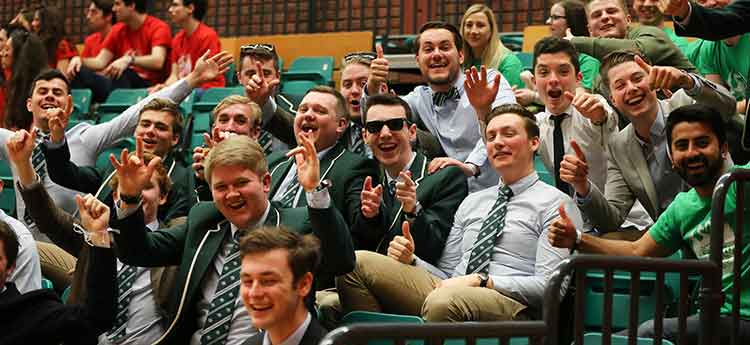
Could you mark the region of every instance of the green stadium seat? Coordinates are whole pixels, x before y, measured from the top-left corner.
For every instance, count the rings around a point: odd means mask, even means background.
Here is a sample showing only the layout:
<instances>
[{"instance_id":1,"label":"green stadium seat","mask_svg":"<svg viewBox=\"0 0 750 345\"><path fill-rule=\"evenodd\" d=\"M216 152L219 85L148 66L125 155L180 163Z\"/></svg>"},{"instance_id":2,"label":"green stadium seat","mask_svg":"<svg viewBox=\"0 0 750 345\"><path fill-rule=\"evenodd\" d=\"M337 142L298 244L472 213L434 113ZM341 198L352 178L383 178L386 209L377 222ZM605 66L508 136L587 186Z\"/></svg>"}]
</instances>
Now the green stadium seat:
<instances>
[{"instance_id":1,"label":"green stadium seat","mask_svg":"<svg viewBox=\"0 0 750 345\"><path fill-rule=\"evenodd\" d=\"M203 133L193 133L190 138L190 148L189 155L191 160L192 158L192 153L194 148L202 145L205 143L203 135Z\"/></svg>"},{"instance_id":2,"label":"green stadium seat","mask_svg":"<svg viewBox=\"0 0 750 345\"><path fill-rule=\"evenodd\" d=\"M97 158L95 165L98 169L102 170L106 170L111 164L109 158L110 154L114 154L118 161L123 148L127 148L130 152L134 152L135 148L135 141L133 137L129 137L124 139L119 142L114 146L107 149L101 152Z\"/></svg>"},{"instance_id":3,"label":"green stadium seat","mask_svg":"<svg viewBox=\"0 0 750 345\"><path fill-rule=\"evenodd\" d=\"M584 333L583 345L598 345L603 344L603 337L601 333ZM628 337L619 335L611 335L611 345L628 345ZM654 344L653 339L649 338L636 338L636 345L650 345ZM673 343L666 339L662 339L662 345L674 345Z\"/></svg>"},{"instance_id":4,"label":"green stadium seat","mask_svg":"<svg viewBox=\"0 0 750 345\"><path fill-rule=\"evenodd\" d=\"M192 110L193 110L193 113L198 112L211 112L216 105L222 100L226 97L232 95L244 95L244 87L229 87L227 88L211 88L206 90L198 102L194 102Z\"/></svg>"},{"instance_id":5,"label":"green stadium seat","mask_svg":"<svg viewBox=\"0 0 750 345\"><path fill-rule=\"evenodd\" d=\"M73 101L73 111L71 115L71 119L88 119L92 100L92 91L89 89L72 89L71 93Z\"/></svg>"},{"instance_id":6,"label":"green stadium seat","mask_svg":"<svg viewBox=\"0 0 750 345\"><path fill-rule=\"evenodd\" d=\"M342 324L361 323L385 322L398 323L424 323L424 320L420 317L408 315L403 315L382 313L363 311L354 311L347 314L343 317L341 322Z\"/></svg>"},{"instance_id":7,"label":"green stadium seat","mask_svg":"<svg viewBox=\"0 0 750 345\"><path fill-rule=\"evenodd\" d=\"M199 133L201 134L206 132L210 132L211 126L210 117L210 113L206 112L199 112L193 114L192 129L192 133Z\"/></svg>"},{"instance_id":8,"label":"green stadium seat","mask_svg":"<svg viewBox=\"0 0 750 345\"><path fill-rule=\"evenodd\" d=\"M148 92L147 89L115 89L110 94L105 102L99 105L98 112L99 114L108 113L121 113L129 107L137 103L144 98L148 96Z\"/></svg>"},{"instance_id":9,"label":"green stadium seat","mask_svg":"<svg viewBox=\"0 0 750 345\"><path fill-rule=\"evenodd\" d=\"M15 216L16 206L15 186L10 165L5 159L0 162L0 178L4 185L0 194L0 207L8 216Z\"/></svg>"},{"instance_id":10,"label":"green stadium seat","mask_svg":"<svg viewBox=\"0 0 750 345\"><path fill-rule=\"evenodd\" d=\"M289 70L282 75L283 84L289 81L305 80L314 82L321 85L332 85L333 81L334 58L331 56L319 56L317 57L300 57L294 60L289 68Z\"/></svg>"},{"instance_id":11,"label":"green stadium seat","mask_svg":"<svg viewBox=\"0 0 750 345\"><path fill-rule=\"evenodd\" d=\"M54 289L54 285L53 284L49 279L43 278L42 277L41 285L42 289Z\"/></svg>"},{"instance_id":12,"label":"green stadium seat","mask_svg":"<svg viewBox=\"0 0 750 345\"><path fill-rule=\"evenodd\" d=\"M238 85L237 74L237 70L236 66L234 63L230 64L229 68L225 73L224 75L225 79L225 87L234 87Z\"/></svg>"},{"instance_id":13,"label":"green stadium seat","mask_svg":"<svg viewBox=\"0 0 750 345\"><path fill-rule=\"evenodd\" d=\"M522 64L523 69L526 70L533 70L533 54L525 52L515 52L516 56L518 57Z\"/></svg>"},{"instance_id":14,"label":"green stadium seat","mask_svg":"<svg viewBox=\"0 0 750 345\"><path fill-rule=\"evenodd\" d=\"M286 81L282 83L281 92L293 105L294 109L298 106L305 94L308 90L318 85L313 82L305 80L295 80L293 81Z\"/></svg>"},{"instance_id":15,"label":"green stadium seat","mask_svg":"<svg viewBox=\"0 0 750 345\"><path fill-rule=\"evenodd\" d=\"M70 296L71 291L71 287L69 285L63 292L61 297L61 301L65 304L67 304L67 302Z\"/></svg>"},{"instance_id":16,"label":"green stadium seat","mask_svg":"<svg viewBox=\"0 0 750 345\"><path fill-rule=\"evenodd\" d=\"M195 102L198 93L198 89L194 89L180 104L180 110L182 114L183 118L183 120L186 120L190 115L192 113L193 105Z\"/></svg>"},{"instance_id":17,"label":"green stadium seat","mask_svg":"<svg viewBox=\"0 0 750 345\"><path fill-rule=\"evenodd\" d=\"M541 159L539 155L535 155L534 163L535 169L540 179L541 180L546 183L553 186L555 185L554 176L546 168Z\"/></svg>"}]
</instances>

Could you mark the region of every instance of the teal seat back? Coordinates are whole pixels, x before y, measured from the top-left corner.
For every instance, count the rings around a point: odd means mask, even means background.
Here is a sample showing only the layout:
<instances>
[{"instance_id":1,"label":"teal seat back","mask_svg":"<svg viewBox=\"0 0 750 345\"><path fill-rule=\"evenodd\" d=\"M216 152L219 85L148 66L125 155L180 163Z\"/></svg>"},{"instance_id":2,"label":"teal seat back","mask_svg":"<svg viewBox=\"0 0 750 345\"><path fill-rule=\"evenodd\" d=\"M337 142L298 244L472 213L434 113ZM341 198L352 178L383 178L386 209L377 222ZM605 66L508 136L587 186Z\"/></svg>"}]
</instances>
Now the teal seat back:
<instances>
[{"instance_id":1,"label":"teal seat back","mask_svg":"<svg viewBox=\"0 0 750 345\"><path fill-rule=\"evenodd\" d=\"M114 154L115 157L119 162L122 150L122 149L127 148L129 151L131 153L135 151L135 141L133 137L129 137L124 139L119 142L114 146L109 148L102 151L97 158L95 165L98 169L107 170L111 166L111 162L109 158L110 154Z\"/></svg>"},{"instance_id":2,"label":"teal seat back","mask_svg":"<svg viewBox=\"0 0 750 345\"><path fill-rule=\"evenodd\" d=\"M198 102L194 102L193 107L193 113L198 112L208 112L212 111L215 106L222 100L228 96L233 95L244 95L244 87L228 87L226 88L211 88L206 90Z\"/></svg>"},{"instance_id":3,"label":"teal seat back","mask_svg":"<svg viewBox=\"0 0 750 345\"><path fill-rule=\"evenodd\" d=\"M73 101L73 111L71 115L71 119L84 119L88 118L92 100L92 91L89 89L72 89L71 94Z\"/></svg>"},{"instance_id":4,"label":"teal seat back","mask_svg":"<svg viewBox=\"0 0 750 345\"><path fill-rule=\"evenodd\" d=\"M120 113L148 96L148 92L147 89L115 89L110 94L105 102L99 105L98 112L101 113Z\"/></svg>"},{"instance_id":5,"label":"teal seat back","mask_svg":"<svg viewBox=\"0 0 750 345\"><path fill-rule=\"evenodd\" d=\"M603 344L603 337L601 333L585 333L583 341L584 345L599 345ZM629 344L627 336L617 335L611 335L611 345L625 345ZM654 343L653 339L649 338L640 338L640 337L636 339L636 345L653 345ZM662 345L674 345L673 343L666 339L662 339Z\"/></svg>"},{"instance_id":6,"label":"teal seat back","mask_svg":"<svg viewBox=\"0 0 750 345\"><path fill-rule=\"evenodd\" d=\"M515 52L516 56L518 57L522 64L523 69L526 70L533 70L533 54L525 52Z\"/></svg>"},{"instance_id":7,"label":"teal seat back","mask_svg":"<svg viewBox=\"0 0 750 345\"><path fill-rule=\"evenodd\" d=\"M319 56L311 57L303 56L294 60L288 70L282 76L282 81L299 80L306 80L314 82L317 84L331 85L333 81L334 57L330 56Z\"/></svg>"}]
</instances>

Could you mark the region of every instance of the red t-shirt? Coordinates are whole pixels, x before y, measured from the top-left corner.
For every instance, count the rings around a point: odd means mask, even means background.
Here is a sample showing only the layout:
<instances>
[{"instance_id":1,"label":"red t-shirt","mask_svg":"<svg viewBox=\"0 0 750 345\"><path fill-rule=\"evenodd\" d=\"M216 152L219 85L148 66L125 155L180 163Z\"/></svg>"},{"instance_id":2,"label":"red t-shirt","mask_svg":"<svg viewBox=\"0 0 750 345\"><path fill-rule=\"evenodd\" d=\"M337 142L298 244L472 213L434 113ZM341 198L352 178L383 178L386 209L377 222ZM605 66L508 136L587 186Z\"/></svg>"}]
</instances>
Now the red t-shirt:
<instances>
[{"instance_id":1,"label":"red t-shirt","mask_svg":"<svg viewBox=\"0 0 750 345\"><path fill-rule=\"evenodd\" d=\"M49 65L52 69L57 67L57 61L62 60L69 59L78 55L76 50L67 40L61 39L58 44L55 54L55 61L49 61Z\"/></svg>"},{"instance_id":2,"label":"red t-shirt","mask_svg":"<svg viewBox=\"0 0 750 345\"><path fill-rule=\"evenodd\" d=\"M154 17L147 15L141 27L136 30L130 30L124 23L118 23L114 25L104 41L103 46L113 54L115 59L123 56L131 50L135 51L136 56L150 55L153 47L163 46L169 50L171 39L171 32L169 26L162 21ZM165 69L155 70L149 70L136 66L132 66L133 70L142 78L154 84L161 82L165 76Z\"/></svg>"},{"instance_id":3,"label":"red t-shirt","mask_svg":"<svg viewBox=\"0 0 750 345\"><path fill-rule=\"evenodd\" d=\"M191 72L197 61L207 50L211 51L211 56L221 51L221 46L218 35L213 29L200 22L193 34L188 36L184 29L178 32L172 41L170 58L171 64L177 64L178 78L183 78ZM214 79L199 86L204 89L214 87L225 87L225 79L223 73Z\"/></svg>"},{"instance_id":4,"label":"red t-shirt","mask_svg":"<svg viewBox=\"0 0 750 345\"><path fill-rule=\"evenodd\" d=\"M81 57L86 58L92 58L97 56L100 51L104 46L103 45L105 38L100 32L96 32L86 37L84 41L84 46L82 54L81 52Z\"/></svg>"}]
</instances>

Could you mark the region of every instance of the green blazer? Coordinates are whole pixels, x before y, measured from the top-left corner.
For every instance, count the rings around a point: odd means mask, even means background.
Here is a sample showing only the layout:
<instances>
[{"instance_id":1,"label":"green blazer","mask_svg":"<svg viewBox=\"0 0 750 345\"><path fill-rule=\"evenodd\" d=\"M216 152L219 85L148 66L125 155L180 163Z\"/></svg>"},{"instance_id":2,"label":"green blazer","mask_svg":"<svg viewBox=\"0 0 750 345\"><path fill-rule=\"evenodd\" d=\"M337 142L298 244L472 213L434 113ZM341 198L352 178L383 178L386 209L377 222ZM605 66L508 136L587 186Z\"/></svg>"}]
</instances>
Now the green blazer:
<instances>
[{"instance_id":1,"label":"green blazer","mask_svg":"<svg viewBox=\"0 0 750 345\"><path fill-rule=\"evenodd\" d=\"M352 224L356 215L360 212L360 196L366 176L377 177L377 170L375 161L362 157L345 149L342 143L338 142L320 160L320 180L328 179L333 182L329 190L333 204L341 213L348 224ZM268 165L272 178L269 199L273 199L276 194L285 192L279 188L288 173L296 173L291 170L295 158L285 156L285 152L277 152L268 157ZM303 207L308 205L305 196L301 195L292 207Z\"/></svg>"},{"instance_id":2,"label":"green blazer","mask_svg":"<svg viewBox=\"0 0 750 345\"><path fill-rule=\"evenodd\" d=\"M230 224L211 202L197 203L190 211L186 223L168 229L151 232L146 230L141 208L122 219L118 219L112 222L112 228L123 230L114 234L114 246L117 254L121 261L127 264L145 267L157 266L180 265L175 284L179 290L172 294L167 311L170 322L164 335L156 344L187 344L191 335L197 330L197 302L203 287L202 283L215 257L221 249L225 233L230 230ZM284 226L293 231L306 234L311 233L317 236L321 242L322 261L317 275L341 275L353 270L355 262L354 249L348 228L338 211L332 207L324 209L304 208L282 209L270 202L268 215L264 224L270 226Z\"/></svg>"},{"instance_id":3,"label":"green blazer","mask_svg":"<svg viewBox=\"0 0 750 345\"><path fill-rule=\"evenodd\" d=\"M449 167L442 169L431 175L426 171L430 161L421 153L417 153L409 170L417 187L417 199L421 205L421 209L411 224L410 228L416 247L415 254L423 260L435 265L442 254L445 244L453 223L453 217L460 204L468 193L466 178L458 167ZM384 189L383 197L384 201L381 205L379 216L370 219L366 218L359 211L352 229L352 235L359 249L375 251L386 255L390 241L397 235L402 235L401 225L406 218L398 200L386 201L389 196L387 191L388 185L385 171L381 169L379 180Z\"/></svg>"}]
</instances>

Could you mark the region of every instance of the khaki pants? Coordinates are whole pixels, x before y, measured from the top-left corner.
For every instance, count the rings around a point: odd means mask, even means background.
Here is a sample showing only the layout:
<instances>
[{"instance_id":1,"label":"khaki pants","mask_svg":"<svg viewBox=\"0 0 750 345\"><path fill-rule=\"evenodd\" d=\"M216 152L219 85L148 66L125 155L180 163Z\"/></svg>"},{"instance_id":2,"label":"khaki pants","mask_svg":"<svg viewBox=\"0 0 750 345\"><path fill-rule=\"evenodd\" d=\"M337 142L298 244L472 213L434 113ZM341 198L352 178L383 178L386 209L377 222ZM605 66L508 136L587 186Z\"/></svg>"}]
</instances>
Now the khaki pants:
<instances>
[{"instance_id":1,"label":"khaki pants","mask_svg":"<svg viewBox=\"0 0 750 345\"><path fill-rule=\"evenodd\" d=\"M357 310L422 316L428 321L492 321L526 319L526 306L492 289L477 287L454 287L436 288L441 280L420 267L406 265L386 256L372 252L356 251L357 263L353 272L337 278L337 286L344 313Z\"/></svg>"},{"instance_id":2,"label":"khaki pants","mask_svg":"<svg viewBox=\"0 0 750 345\"><path fill-rule=\"evenodd\" d=\"M59 247L51 243L36 241L37 247L40 260L42 275L53 283L55 291L61 294L71 283L76 264L77 259Z\"/></svg>"}]
</instances>

